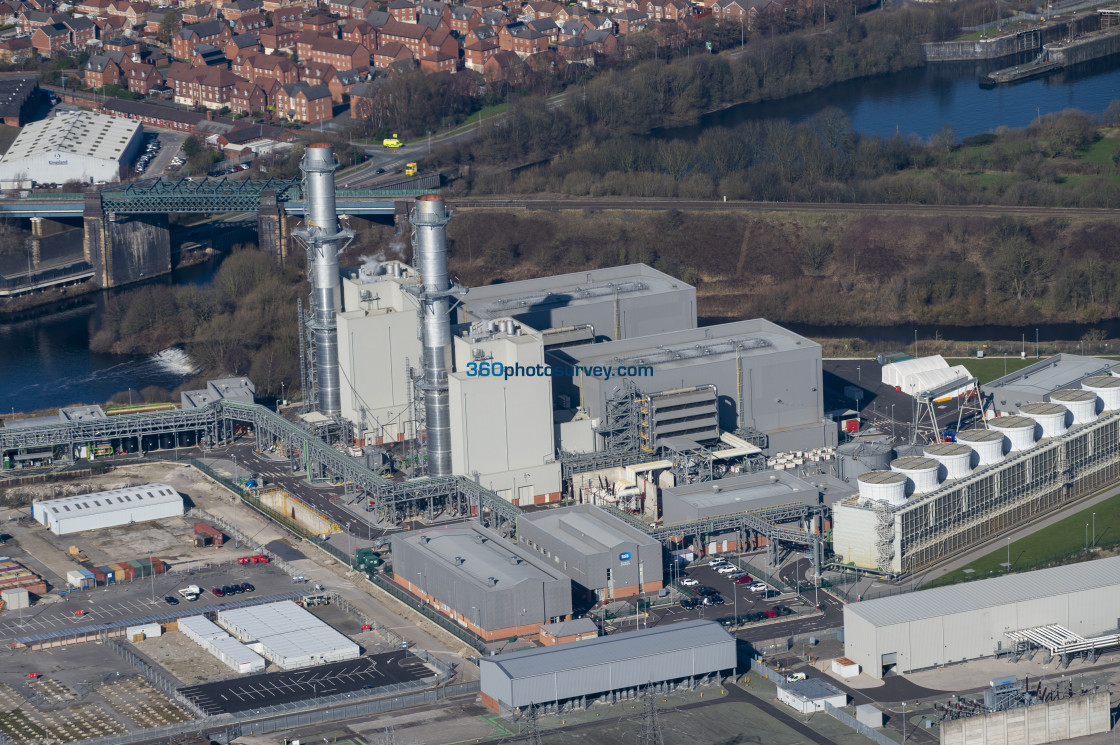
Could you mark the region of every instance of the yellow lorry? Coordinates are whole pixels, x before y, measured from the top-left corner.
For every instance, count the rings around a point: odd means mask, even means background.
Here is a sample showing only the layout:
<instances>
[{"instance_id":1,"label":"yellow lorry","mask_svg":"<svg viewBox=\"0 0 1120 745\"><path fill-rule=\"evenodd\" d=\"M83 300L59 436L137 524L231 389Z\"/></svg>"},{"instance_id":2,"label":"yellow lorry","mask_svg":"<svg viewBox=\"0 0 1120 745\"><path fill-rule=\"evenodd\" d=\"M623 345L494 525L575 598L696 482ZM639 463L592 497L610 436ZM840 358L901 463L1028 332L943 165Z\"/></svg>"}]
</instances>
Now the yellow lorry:
<instances>
[{"instance_id":1,"label":"yellow lorry","mask_svg":"<svg viewBox=\"0 0 1120 745\"><path fill-rule=\"evenodd\" d=\"M417 175L418 171L418 167L416 162L411 162L406 164L405 171L405 176L413 176Z\"/></svg>"}]
</instances>

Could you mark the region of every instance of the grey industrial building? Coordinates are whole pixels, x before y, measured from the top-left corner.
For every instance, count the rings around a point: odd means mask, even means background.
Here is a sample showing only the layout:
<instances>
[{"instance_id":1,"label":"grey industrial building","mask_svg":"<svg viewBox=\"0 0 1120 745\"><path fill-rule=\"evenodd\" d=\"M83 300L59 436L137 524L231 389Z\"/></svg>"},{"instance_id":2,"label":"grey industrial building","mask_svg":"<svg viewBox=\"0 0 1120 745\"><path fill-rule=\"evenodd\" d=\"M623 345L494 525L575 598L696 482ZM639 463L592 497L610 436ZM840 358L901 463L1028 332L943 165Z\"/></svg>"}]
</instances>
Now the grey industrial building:
<instances>
[{"instance_id":1,"label":"grey industrial building","mask_svg":"<svg viewBox=\"0 0 1120 745\"><path fill-rule=\"evenodd\" d=\"M712 621L694 620L643 630L616 634L595 639L483 658L480 663L482 702L492 710L502 714L532 706L550 708L568 704L583 707L598 700L608 701L634 697L647 686L661 692L677 686L692 687L699 683L718 680L721 675L734 671L737 663L736 641L721 625Z\"/></svg>"},{"instance_id":2,"label":"grey industrial building","mask_svg":"<svg viewBox=\"0 0 1120 745\"><path fill-rule=\"evenodd\" d=\"M36 183L63 183L75 181L85 184L117 182L137 153L142 141L141 124L105 115L82 111L64 111L48 119L28 124L20 132L8 150L0 159L0 183L4 188L27 189Z\"/></svg>"},{"instance_id":3,"label":"grey industrial building","mask_svg":"<svg viewBox=\"0 0 1120 745\"><path fill-rule=\"evenodd\" d=\"M568 333L563 337L554 337L559 345L572 340L592 341L605 339L618 340L696 327L696 292L693 286L643 264L633 264L471 288L459 309L458 322L465 323L510 318L538 330L565 329Z\"/></svg>"},{"instance_id":4,"label":"grey industrial building","mask_svg":"<svg viewBox=\"0 0 1120 745\"><path fill-rule=\"evenodd\" d=\"M568 347L548 353L552 365L577 366L577 375L553 378L554 392L586 411L591 420L604 418L609 400L630 383L644 394L681 390L695 392L698 387L713 386L718 394L718 422L722 430L753 429L768 435L770 452L834 445L837 436L835 423L825 420L823 408L821 347L814 342L766 320L758 319L597 344ZM707 417L708 400L697 400L701 416ZM645 439L656 440L660 433L651 431ZM673 435L692 436L677 428ZM638 368L628 374L623 368Z\"/></svg>"},{"instance_id":5,"label":"grey industrial building","mask_svg":"<svg viewBox=\"0 0 1120 745\"><path fill-rule=\"evenodd\" d=\"M663 489L661 493L663 521L667 524L688 522L746 511L793 503L815 506L822 503L822 487L783 471L762 471L757 473L729 476L715 481L692 483Z\"/></svg>"},{"instance_id":6,"label":"grey industrial building","mask_svg":"<svg viewBox=\"0 0 1120 745\"><path fill-rule=\"evenodd\" d=\"M537 636L541 625L568 619L572 613L572 581L557 568L476 523L461 523L455 525L394 534L391 540L393 560L393 581L460 625L489 641L517 636Z\"/></svg>"},{"instance_id":7,"label":"grey industrial building","mask_svg":"<svg viewBox=\"0 0 1120 745\"><path fill-rule=\"evenodd\" d=\"M1033 636L1030 631L1049 626L1061 626L1067 640L1104 633L1116 635L1120 618L1120 556L1042 570L1005 576L844 605L845 656L861 665L863 671L878 679L891 670L901 673L996 655L997 651L1010 651L1019 635Z\"/></svg>"},{"instance_id":8,"label":"grey industrial building","mask_svg":"<svg viewBox=\"0 0 1120 745\"><path fill-rule=\"evenodd\" d=\"M1057 354L985 384L981 385L981 395L986 411L1000 416L1019 415L1022 406L1031 403L1047 402L1051 393L1062 389L1078 387L1083 380L1092 376L1109 375L1116 362L1098 358L1066 354Z\"/></svg>"},{"instance_id":9,"label":"grey industrial building","mask_svg":"<svg viewBox=\"0 0 1120 745\"><path fill-rule=\"evenodd\" d=\"M183 409L199 408L219 400L228 400L255 403L255 385L248 377L238 378L219 379L207 381L207 386L203 389L181 392L181 405Z\"/></svg>"},{"instance_id":10,"label":"grey industrial building","mask_svg":"<svg viewBox=\"0 0 1120 745\"><path fill-rule=\"evenodd\" d=\"M663 567L661 543L596 506L584 504L544 511L524 513L517 518L517 535L519 544L572 579L578 590L588 599L601 600L629 597L659 590L663 585Z\"/></svg>"}]
</instances>

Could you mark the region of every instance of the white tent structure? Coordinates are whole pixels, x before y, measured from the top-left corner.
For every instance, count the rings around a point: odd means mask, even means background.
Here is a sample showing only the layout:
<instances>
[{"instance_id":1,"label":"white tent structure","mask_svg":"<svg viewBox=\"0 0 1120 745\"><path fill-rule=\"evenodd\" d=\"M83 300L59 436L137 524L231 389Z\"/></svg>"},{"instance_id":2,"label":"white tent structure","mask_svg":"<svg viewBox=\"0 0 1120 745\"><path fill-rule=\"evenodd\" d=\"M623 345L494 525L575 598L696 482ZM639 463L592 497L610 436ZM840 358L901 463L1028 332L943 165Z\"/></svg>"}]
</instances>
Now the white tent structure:
<instances>
[{"instance_id":1,"label":"white tent structure","mask_svg":"<svg viewBox=\"0 0 1120 745\"><path fill-rule=\"evenodd\" d=\"M959 380L961 384L959 390L946 393L944 397L956 396L965 391L972 377L966 368L961 365L950 367L940 354L927 357L905 360L884 365L882 369L882 383L896 388L909 395L916 397L923 392L941 389Z\"/></svg>"}]
</instances>

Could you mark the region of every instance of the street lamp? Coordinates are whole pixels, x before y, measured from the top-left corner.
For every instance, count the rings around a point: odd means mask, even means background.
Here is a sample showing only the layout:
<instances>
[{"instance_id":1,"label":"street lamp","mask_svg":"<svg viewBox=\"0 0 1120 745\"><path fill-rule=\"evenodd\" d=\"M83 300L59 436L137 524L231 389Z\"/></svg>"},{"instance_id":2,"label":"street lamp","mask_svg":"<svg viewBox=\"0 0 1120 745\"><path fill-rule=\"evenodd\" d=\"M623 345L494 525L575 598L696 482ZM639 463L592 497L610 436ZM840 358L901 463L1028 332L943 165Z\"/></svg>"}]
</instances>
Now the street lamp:
<instances>
[{"instance_id":1,"label":"street lamp","mask_svg":"<svg viewBox=\"0 0 1120 745\"><path fill-rule=\"evenodd\" d=\"M418 586L419 594L421 603L418 607L423 604L423 581L422 570L417 572L417 575L420 579L420 583Z\"/></svg>"},{"instance_id":2,"label":"street lamp","mask_svg":"<svg viewBox=\"0 0 1120 745\"><path fill-rule=\"evenodd\" d=\"M1089 530L1089 523L1085 523L1085 549L1087 553L1089 546L1088 532Z\"/></svg>"},{"instance_id":3,"label":"street lamp","mask_svg":"<svg viewBox=\"0 0 1120 745\"><path fill-rule=\"evenodd\" d=\"M353 558L350 528L351 523L347 522L345 527L348 541L348 559L351 569L353 569Z\"/></svg>"},{"instance_id":4,"label":"street lamp","mask_svg":"<svg viewBox=\"0 0 1120 745\"><path fill-rule=\"evenodd\" d=\"M1093 527L1092 534L1092 546L1095 550L1095 511L1092 514L1092 523Z\"/></svg>"},{"instance_id":5,"label":"street lamp","mask_svg":"<svg viewBox=\"0 0 1120 745\"><path fill-rule=\"evenodd\" d=\"M906 702L903 702L902 706L903 706L902 716L903 734L901 745L905 745L906 737Z\"/></svg>"},{"instance_id":6,"label":"street lamp","mask_svg":"<svg viewBox=\"0 0 1120 745\"><path fill-rule=\"evenodd\" d=\"M857 383L858 381L861 385L861 367L857 365Z\"/></svg>"},{"instance_id":7,"label":"street lamp","mask_svg":"<svg viewBox=\"0 0 1120 745\"><path fill-rule=\"evenodd\" d=\"M744 18L742 13L740 13L741 35L741 50L745 45L745 33Z\"/></svg>"}]
</instances>

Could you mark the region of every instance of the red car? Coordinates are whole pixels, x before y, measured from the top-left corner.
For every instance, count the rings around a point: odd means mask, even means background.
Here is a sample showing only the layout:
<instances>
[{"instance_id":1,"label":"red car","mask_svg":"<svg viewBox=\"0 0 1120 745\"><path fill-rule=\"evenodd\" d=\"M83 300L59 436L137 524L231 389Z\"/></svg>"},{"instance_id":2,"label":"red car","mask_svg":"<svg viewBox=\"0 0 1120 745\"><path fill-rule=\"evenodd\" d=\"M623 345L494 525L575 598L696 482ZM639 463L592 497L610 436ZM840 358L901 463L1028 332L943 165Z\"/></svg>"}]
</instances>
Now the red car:
<instances>
[{"instance_id":1,"label":"red car","mask_svg":"<svg viewBox=\"0 0 1120 745\"><path fill-rule=\"evenodd\" d=\"M779 616L778 615L777 611L771 609L766 611L765 612L768 618L776 618Z\"/></svg>"},{"instance_id":2,"label":"red car","mask_svg":"<svg viewBox=\"0 0 1120 745\"><path fill-rule=\"evenodd\" d=\"M80 615L85 615L86 612L82 609L80 609L75 611L75 615L82 616Z\"/></svg>"},{"instance_id":3,"label":"red car","mask_svg":"<svg viewBox=\"0 0 1120 745\"><path fill-rule=\"evenodd\" d=\"M254 560L250 557L242 557L238 558L238 563L241 564L247 564L252 562Z\"/></svg>"},{"instance_id":4,"label":"red car","mask_svg":"<svg viewBox=\"0 0 1120 745\"><path fill-rule=\"evenodd\" d=\"M225 594L224 590L218 587L212 589L212 594L218 597L223 597Z\"/></svg>"},{"instance_id":5,"label":"red car","mask_svg":"<svg viewBox=\"0 0 1120 745\"><path fill-rule=\"evenodd\" d=\"M734 580L734 584L748 584L753 582L752 578L748 575L742 575Z\"/></svg>"}]
</instances>

